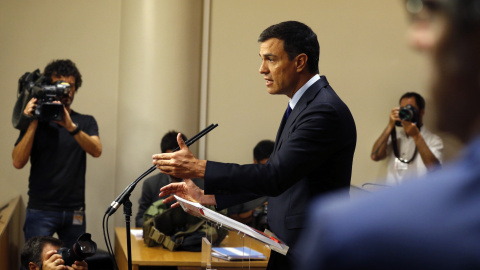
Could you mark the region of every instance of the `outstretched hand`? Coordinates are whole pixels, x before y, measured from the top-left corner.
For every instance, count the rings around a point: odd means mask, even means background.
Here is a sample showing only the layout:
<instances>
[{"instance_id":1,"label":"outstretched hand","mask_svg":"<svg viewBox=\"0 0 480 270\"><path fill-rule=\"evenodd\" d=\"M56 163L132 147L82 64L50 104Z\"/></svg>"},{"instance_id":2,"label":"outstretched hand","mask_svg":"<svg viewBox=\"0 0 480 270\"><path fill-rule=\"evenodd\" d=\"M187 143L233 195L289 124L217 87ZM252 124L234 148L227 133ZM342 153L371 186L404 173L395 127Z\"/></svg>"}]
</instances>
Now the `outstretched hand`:
<instances>
[{"instance_id":1,"label":"outstretched hand","mask_svg":"<svg viewBox=\"0 0 480 270\"><path fill-rule=\"evenodd\" d=\"M204 205L215 205L216 203L214 195L205 195L203 190L196 186L194 182L190 179L185 179L185 181L183 182L172 183L168 185L161 188L160 191L159 197L164 197L170 195L172 195L163 200L163 203L167 204L167 203L175 201L175 197L173 195L176 195L186 200L197 202ZM176 202L170 207L178 207L180 203Z\"/></svg>"},{"instance_id":2,"label":"outstretched hand","mask_svg":"<svg viewBox=\"0 0 480 270\"><path fill-rule=\"evenodd\" d=\"M177 136L177 141L180 147L179 151L171 153L156 154L152 156L153 160L153 164L163 173L179 178L185 179L196 178L203 178L205 173L206 161L197 159L189 149L183 140L180 133Z\"/></svg>"}]
</instances>

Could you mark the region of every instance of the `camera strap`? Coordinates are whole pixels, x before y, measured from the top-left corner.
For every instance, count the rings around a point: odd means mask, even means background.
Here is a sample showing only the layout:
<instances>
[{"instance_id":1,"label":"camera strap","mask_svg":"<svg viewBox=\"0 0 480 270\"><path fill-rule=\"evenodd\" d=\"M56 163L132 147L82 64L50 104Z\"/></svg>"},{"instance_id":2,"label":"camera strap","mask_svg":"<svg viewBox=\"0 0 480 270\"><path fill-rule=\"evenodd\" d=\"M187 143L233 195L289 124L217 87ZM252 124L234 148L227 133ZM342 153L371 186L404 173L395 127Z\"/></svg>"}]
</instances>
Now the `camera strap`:
<instances>
[{"instance_id":1,"label":"camera strap","mask_svg":"<svg viewBox=\"0 0 480 270\"><path fill-rule=\"evenodd\" d=\"M415 147L415 150L412 157L408 160L407 160L400 158L398 148L396 133L396 129L394 127L391 132L392 145L394 154L397 159L401 162L403 163L407 163L407 164L413 161L415 158L417 154L417 147Z\"/></svg>"}]
</instances>

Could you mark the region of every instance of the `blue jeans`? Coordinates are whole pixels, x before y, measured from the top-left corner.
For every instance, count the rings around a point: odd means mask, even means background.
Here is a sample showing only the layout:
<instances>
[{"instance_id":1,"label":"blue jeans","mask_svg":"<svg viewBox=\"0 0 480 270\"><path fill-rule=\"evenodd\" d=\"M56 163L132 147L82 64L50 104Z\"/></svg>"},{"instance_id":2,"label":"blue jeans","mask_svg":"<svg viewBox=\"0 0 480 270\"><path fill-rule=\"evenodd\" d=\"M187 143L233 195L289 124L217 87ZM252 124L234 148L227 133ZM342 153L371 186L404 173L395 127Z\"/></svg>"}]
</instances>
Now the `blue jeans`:
<instances>
[{"instance_id":1,"label":"blue jeans","mask_svg":"<svg viewBox=\"0 0 480 270\"><path fill-rule=\"evenodd\" d=\"M56 232L58 236L63 242L64 246L71 248L78 238L81 235L86 232L86 221L84 212L82 212L83 217L83 221L81 225L73 224L74 215L74 211L50 211L27 208L26 211L26 220L23 228L25 237L25 241L35 236L52 236Z\"/></svg>"}]
</instances>

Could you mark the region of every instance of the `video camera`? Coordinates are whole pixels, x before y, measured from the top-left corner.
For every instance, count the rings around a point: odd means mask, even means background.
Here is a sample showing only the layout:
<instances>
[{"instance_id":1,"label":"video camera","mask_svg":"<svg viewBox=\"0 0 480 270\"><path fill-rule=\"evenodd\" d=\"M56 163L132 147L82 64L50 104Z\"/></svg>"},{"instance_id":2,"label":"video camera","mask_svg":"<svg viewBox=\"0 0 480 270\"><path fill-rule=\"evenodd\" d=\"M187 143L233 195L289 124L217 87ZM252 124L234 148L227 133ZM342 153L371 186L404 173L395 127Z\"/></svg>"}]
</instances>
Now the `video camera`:
<instances>
[{"instance_id":1,"label":"video camera","mask_svg":"<svg viewBox=\"0 0 480 270\"><path fill-rule=\"evenodd\" d=\"M93 256L96 252L97 246L95 242L91 240L91 234L85 233L80 236L74 244L72 248L68 248L64 247L57 250L57 254L61 254L66 266L70 266L76 261L82 261L89 257Z\"/></svg>"},{"instance_id":2,"label":"video camera","mask_svg":"<svg viewBox=\"0 0 480 270\"><path fill-rule=\"evenodd\" d=\"M399 113L399 118L404 121L415 122L413 123L418 123L419 116L418 111L411 105L409 104L404 107L400 108ZM400 121L396 121L396 125L400 127L402 126L401 122Z\"/></svg>"},{"instance_id":3,"label":"video camera","mask_svg":"<svg viewBox=\"0 0 480 270\"><path fill-rule=\"evenodd\" d=\"M52 83L50 78L47 78L41 74L38 69L31 73L25 73L19 80L19 88L18 92L20 93L24 91L33 97L37 98L37 105L34 112L34 116L40 120L49 121L53 120L56 121L61 121L63 118L63 104L59 103L54 103L53 101L59 100L63 97L68 97L70 90L70 86L67 82L59 80L54 83Z\"/></svg>"}]
</instances>

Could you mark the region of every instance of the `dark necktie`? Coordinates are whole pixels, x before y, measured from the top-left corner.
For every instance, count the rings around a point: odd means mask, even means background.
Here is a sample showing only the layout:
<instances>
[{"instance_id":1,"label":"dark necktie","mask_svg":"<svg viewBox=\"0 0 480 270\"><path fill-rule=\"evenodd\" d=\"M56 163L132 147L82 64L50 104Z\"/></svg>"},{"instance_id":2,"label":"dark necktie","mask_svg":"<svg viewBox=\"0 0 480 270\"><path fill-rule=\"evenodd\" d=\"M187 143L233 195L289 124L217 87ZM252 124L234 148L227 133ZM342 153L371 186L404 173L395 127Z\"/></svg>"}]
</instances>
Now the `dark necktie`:
<instances>
[{"instance_id":1,"label":"dark necktie","mask_svg":"<svg viewBox=\"0 0 480 270\"><path fill-rule=\"evenodd\" d=\"M289 116L292 111L292 109L289 105L289 103L286 111L286 120L287 120Z\"/></svg>"}]
</instances>

